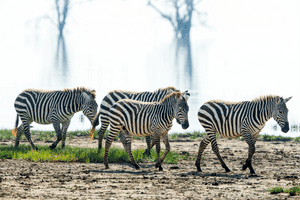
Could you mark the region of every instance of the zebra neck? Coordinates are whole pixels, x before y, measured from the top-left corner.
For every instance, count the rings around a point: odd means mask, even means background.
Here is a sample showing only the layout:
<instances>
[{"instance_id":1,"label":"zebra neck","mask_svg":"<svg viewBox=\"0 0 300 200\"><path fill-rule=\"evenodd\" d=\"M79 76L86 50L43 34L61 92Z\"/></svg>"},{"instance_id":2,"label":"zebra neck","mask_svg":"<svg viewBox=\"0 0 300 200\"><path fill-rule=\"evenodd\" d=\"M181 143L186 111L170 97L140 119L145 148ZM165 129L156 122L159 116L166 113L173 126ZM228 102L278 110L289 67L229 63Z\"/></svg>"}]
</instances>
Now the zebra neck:
<instances>
[{"instance_id":1,"label":"zebra neck","mask_svg":"<svg viewBox=\"0 0 300 200\"><path fill-rule=\"evenodd\" d=\"M160 104L157 111L158 111L158 114L162 115L165 121L166 121L170 123L172 123L172 122L175 117L175 106L173 102L171 101L167 101L169 102L165 102L161 104Z\"/></svg>"},{"instance_id":2,"label":"zebra neck","mask_svg":"<svg viewBox=\"0 0 300 200\"><path fill-rule=\"evenodd\" d=\"M271 118L272 118L272 113L275 107L276 102L275 101L274 99L270 99L266 101L258 102L257 104L260 108L260 114L261 120L264 124L265 123Z\"/></svg>"},{"instance_id":3,"label":"zebra neck","mask_svg":"<svg viewBox=\"0 0 300 200\"><path fill-rule=\"evenodd\" d=\"M70 98L70 114L74 114L75 113L83 110L84 100L84 99L81 94L75 93L72 94L73 98Z\"/></svg>"}]
</instances>

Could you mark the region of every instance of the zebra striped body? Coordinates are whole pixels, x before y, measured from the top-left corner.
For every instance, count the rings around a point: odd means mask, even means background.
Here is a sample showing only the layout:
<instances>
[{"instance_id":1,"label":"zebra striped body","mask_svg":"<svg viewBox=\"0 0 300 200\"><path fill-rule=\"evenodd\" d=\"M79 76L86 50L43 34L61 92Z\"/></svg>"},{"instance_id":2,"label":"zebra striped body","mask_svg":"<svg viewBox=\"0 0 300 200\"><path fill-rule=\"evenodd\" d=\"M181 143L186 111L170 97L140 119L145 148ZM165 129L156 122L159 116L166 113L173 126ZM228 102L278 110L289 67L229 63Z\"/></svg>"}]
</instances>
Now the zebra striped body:
<instances>
[{"instance_id":1,"label":"zebra striped body","mask_svg":"<svg viewBox=\"0 0 300 200\"><path fill-rule=\"evenodd\" d=\"M17 113L17 118L15 128L13 132L17 132L16 136L16 140L15 147L18 147L20 137L23 131L24 131L26 137L31 144L32 148L36 148L31 139L30 132L30 125L33 121L40 124L53 124L57 136L57 140L52 144L51 148L55 148L59 141L62 140L62 149L65 146L66 132L70 123L70 121L74 114L82 110L84 115L92 122L92 121L96 114L98 105L95 100L95 91L82 88L78 88L76 89L67 89L56 91L50 91L30 89L26 90L19 94L15 101L14 105ZM21 117L22 123L18 129L18 117ZM60 124L62 124L62 134L61 131Z\"/></svg>"},{"instance_id":2,"label":"zebra striped body","mask_svg":"<svg viewBox=\"0 0 300 200\"><path fill-rule=\"evenodd\" d=\"M131 151L131 145L132 135L145 136L153 135L154 139L152 143L156 145L157 159L156 167L162 170L161 164L170 149L167 132L171 129L173 119L175 118L181 123L183 130L189 127L188 118L188 107L187 102L189 95L189 93L182 95L182 92L174 92L166 96L161 102L144 102L133 100L129 100L127 99L119 101L113 105L109 111L109 118L111 127L109 135L106 141L104 161L106 168L108 168L107 160L109 149L114 138L115 138L119 131L124 130L124 136L125 148L130 158L131 163L139 170L139 167L133 158ZM161 159L159 159L160 147L160 138L162 137L167 149Z\"/></svg>"},{"instance_id":3,"label":"zebra striped body","mask_svg":"<svg viewBox=\"0 0 300 200\"><path fill-rule=\"evenodd\" d=\"M165 88L161 88L153 92L145 91L147 92L134 92L119 90L115 90L108 93L103 99L100 106L100 110L96 116L93 125L93 129L95 128L95 124L100 123L98 122L99 118L99 114L100 115L101 121L101 127L98 133L99 141L98 145L98 149L99 151L102 147L102 142L104 135L105 132L109 125L109 111L112 106L118 101L124 99L130 99L145 102L157 102L161 101L164 97L171 93L175 91L179 91L172 87L169 87ZM150 147L149 149L151 139L150 136L146 136L147 148L148 149L144 152L150 155ZM120 135L120 139L124 138L123 133L121 130ZM122 139L123 144L124 146L124 142Z\"/></svg>"},{"instance_id":4,"label":"zebra striped body","mask_svg":"<svg viewBox=\"0 0 300 200\"><path fill-rule=\"evenodd\" d=\"M244 171L248 166L251 173L255 173L251 163L252 157L255 151L255 143L259 134L264 127L266 122L272 117L277 121L283 132L287 132L289 129L289 125L287 115L288 111L285 103L291 98L284 99L278 96L268 95L270 96L263 96L252 101L235 102L229 102L218 100L210 101L201 106L198 112L198 117L199 121L206 131L207 135L201 142L196 163L197 171L202 171L200 167L200 162L202 154L207 145L211 142L213 151L217 156L220 161L223 168L228 172L231 170L227 167L219 153L219 152L216 140L216 134L219 134L224 137L230 138L234 138L242 136L244 137L249 146L249 154L246 163L243 167Z\"/></svg>"}]
</instances>

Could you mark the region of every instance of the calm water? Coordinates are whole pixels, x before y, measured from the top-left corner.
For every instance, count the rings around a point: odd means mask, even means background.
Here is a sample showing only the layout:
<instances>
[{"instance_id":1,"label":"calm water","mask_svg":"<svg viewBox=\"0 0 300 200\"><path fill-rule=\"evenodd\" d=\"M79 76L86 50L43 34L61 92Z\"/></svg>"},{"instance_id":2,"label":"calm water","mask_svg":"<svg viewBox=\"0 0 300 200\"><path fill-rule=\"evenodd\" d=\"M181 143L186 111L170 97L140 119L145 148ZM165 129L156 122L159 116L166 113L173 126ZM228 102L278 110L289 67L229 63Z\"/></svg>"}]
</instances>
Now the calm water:
<instances>
[{"instance_id":1,"label":"calm water","mask_svg":"<svg viewBox=\"0 0 300 200\"><path fill-rule=\"evenodd\" d=\"M68 19L63 36L59 36L57 29L49 20L40 18L46 14L55 20L55 12L53 2L32 1L38 9L32 10L29 1L1 1L0 12L0 23L3 27L0 36L0 50L1 60L0 87L1 129L13 129L16 113L13 106L14 100L21 91L28 88L57 89L85 86L96 90L98 104L110 90L120 89L134 91L152 91L162 87L173 86L183 91L188 89L192 95L189 101L190 111L190 127L185 131L174 121L174 126L170 132L188 132L203 130L197 119L197 111L204 102L213 99L223 99L232 101L249 100L261 95L272 94L293 97L288 104L290 124L300 125L300 95L298 73L294 70L300 67L300 22L299 1L276 1L254 2L242 1L217 2L205 1L198 9L208 13L207 22L210 28L202 26L195 20L190 32L190 43L191 61L186 61L189 54L183 44L180 48L176 42L173 28L168 20L164 20L155 10L142 1L129 1L87 2L73 7L69 12ZM87 119L79 113L73 117L69 130L85 130L91 128ZM299 129L286 134L276 131L272 128L276 124L272 118L263 129L262 134L284 135L293 137L300 136ZM33 123L34 129L53 130L52 125L40 125ZM258 2L260 5L254 18L250 8L257 8ZM268 9L271 3L273 10Z\"/></svg>"}]
</instances>

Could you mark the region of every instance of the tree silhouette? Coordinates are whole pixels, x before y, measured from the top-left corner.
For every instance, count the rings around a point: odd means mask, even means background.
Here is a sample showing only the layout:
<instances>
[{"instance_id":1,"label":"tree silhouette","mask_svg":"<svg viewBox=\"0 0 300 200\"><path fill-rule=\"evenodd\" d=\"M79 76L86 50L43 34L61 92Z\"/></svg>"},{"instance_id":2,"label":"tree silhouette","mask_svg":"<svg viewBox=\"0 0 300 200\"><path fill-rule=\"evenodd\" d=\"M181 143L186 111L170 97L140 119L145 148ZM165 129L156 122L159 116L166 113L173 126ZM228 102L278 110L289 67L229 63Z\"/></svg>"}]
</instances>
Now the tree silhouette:
<instances>
[{"instance_id":1,"label":"tree silhouette","mask_svg":"<svg viewBox=\"0 0 300 200\"><path fill-rule=\"evenodd\" d=\"M190 32L192 25L192 18L194 13L196 13L201 24L205 26L205 21L201 20L202 16L206 16L206 12L202 13L196 10L195 7L201 0L197 1L193 0L170 0L164 1L164 4L168 6L168 10L172 10L170 14L165 13L160 9L158 8L157 1L148 0L148 5L155 9L162 17L170 22L174 30L175 36L176 45L175 56L175 65L177 66L177 70L179 69L179 65L183 63L184 69L185 67L186 74L189 80L189 86L192 90L193 86L192 82L193 78L193 68L191 47ZM182 58L182 62L180 64L180 58ZM179 74L176 79L179 79Z\"/></svg>"},{"instance_id":2,"label":"tree silhouette","mask_svg":"<svg viewBox=\"0 0 300 200\"><path fill-rule=\"evenodd\" d=\"M57 15L57 27L59 31L59 35L63 35L63 31L66 23L66 20L69 8L69 0L55 0Z\"/></svg>"},{"instance_id":3,"label":"tree silhouette","mask_svg":"<svg viewBox=\"0 0 300 200\"><path fill-rule=\"evenodd\" d=\"M59 33L57 43L56 53L55 60L55 64L54 64L56 69L61 72L62 82L64 84L66 84L67 80L68 68L68 62L66 46L65 41L63 34L63 31L65 27L69 9L69 0L55 0L56 9L57 15L57 26Z\"/></svg>"}]
</instances>

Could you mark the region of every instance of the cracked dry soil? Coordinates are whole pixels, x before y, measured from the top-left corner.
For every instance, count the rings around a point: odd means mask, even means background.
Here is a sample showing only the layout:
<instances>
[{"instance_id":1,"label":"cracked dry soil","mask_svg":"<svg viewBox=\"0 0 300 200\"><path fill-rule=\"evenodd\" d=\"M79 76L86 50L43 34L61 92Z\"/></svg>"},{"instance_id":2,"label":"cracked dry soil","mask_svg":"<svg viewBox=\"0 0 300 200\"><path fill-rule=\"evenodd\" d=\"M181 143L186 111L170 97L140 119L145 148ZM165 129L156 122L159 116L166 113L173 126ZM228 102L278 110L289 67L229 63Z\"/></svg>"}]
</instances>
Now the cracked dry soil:
<instances>
[{"instance_id":1,"label":"cracked dry soil","mask_svg":"<svg viewBox=\"0 0 300 200\"><path fill-rule=\"evenodd\" d=\"M200 140L171 140L171 149L183 153L188 153L193 159L180 161L176 164L163 164L164 171L157 171L153 162L139 163L142 170L135 170L130 163L110 163L110 170L105 170L103 163L66 163L32 162L24 160L0 160L0 199L252 199L300 199L300 196L290 196L286 193L276 194L269 194L268 189L278 186L286 188L290 188L295 185L300 185L300 162L299 142L293 141L275 141L269 142L257 141L255 154L253 162L253 166L257 173L257 177L251 176L248 169L244 171L240 170L247 156L248 148L246 142L234 139L218 138L218 142L221 155L231 171L226 174L212 150L210 144L205 151L205 156L201 164L203 172L198 173L194 164L200 142ZM97 147L97 140L87 144L87 137L78 137L70 140L68 145L86 147ZM133 140L133 148L145 148L145 142L138 140ZM120 141L115 141L112 145L122 147ZM8 140L5 144L13 144L14 140ZM49 145L49 143L35 142L37 144Z\"/></svg>"}]
</instances>

